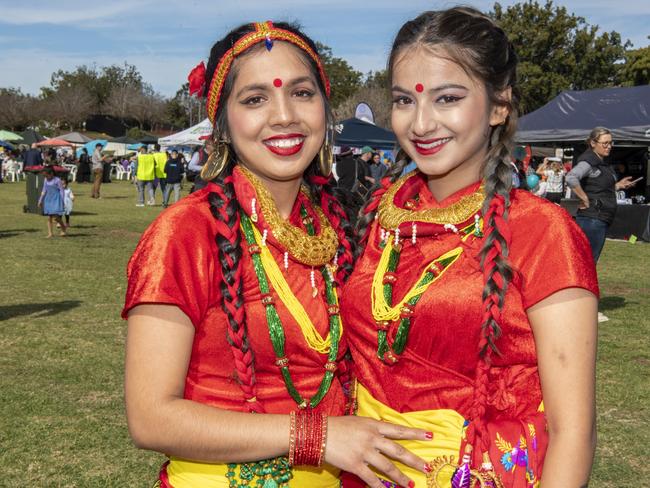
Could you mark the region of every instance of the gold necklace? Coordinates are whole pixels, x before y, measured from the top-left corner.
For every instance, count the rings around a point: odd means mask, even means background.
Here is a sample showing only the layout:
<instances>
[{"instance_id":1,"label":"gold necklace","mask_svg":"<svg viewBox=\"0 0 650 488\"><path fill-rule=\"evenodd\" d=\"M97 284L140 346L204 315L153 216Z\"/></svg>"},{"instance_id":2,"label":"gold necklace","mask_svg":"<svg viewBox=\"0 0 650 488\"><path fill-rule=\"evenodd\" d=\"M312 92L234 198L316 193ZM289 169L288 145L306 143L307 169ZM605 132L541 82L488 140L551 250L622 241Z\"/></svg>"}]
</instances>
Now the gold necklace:
<instances>
[{"instance_id":1,"label":"gold necklace","mask_svg":"<svg viewBox=\"0 0 650 488\"><path fill-rule=\"evenodd\" d=\"M381 227L385 229L397 229L402 223L421 222L443 225L448 224L456 225L467 221L481 209L485 199L484 189L481 185L479 190L463 197L455 203L443 208L432 208L420 210L412 210L401 208L395 205L394 200L396 195L409 178L416 177L417 173L410 173L401 178L390 187L383 196L378 207L378 217Z\"/></svg>"},{"instance_id":2,"label":"gold necklace","mask_svg":"<svg viewBox=\"0 0 650 488\"><path fill-rule=\"evenodd\" d=\"M262 214L274 237L280 244L296 261L309 266L321 266L332 261L338 248L338 236L323 212L317 205L313 205L313 209L319 221L320 234L312 236L299 227L292 225L289 221L282 218L278 211L272 195L259 179L249 170L242 165L238 165L239 169L251 184L255 190ZM307 197L308 193L305 188L300 188Z\"/></svg>"}]
</instances>

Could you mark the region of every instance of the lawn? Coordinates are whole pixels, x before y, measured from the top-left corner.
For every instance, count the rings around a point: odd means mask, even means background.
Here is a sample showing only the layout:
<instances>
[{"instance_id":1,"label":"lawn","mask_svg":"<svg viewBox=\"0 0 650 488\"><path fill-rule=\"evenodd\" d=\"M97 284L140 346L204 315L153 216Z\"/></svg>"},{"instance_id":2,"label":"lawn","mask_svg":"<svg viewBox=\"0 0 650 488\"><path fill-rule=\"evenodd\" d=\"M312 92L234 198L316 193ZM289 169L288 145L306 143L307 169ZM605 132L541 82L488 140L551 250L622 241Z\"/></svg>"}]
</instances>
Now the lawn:
<instances>
[{"instance_id":1,"label":"lawn","mask_svg":"<svg viewBox=\"0 0 650 488\"><path fill-rule=\"evenodd\" d=\"M25 183L0 184L0 274L0 440L0 465L4 466L0 486L15 487L63 486L68 487L146 487L152 484L163 456L133 449L128 436L124 413L122 388L125 323L119 316L125 290L125 266L143 230L160 211L160 207L135 208L135 187L124 181L102 186L102 200L90 200L90 185L71 185L77 197L69 237L46 239L46 218L21 212L25 199ZM599 443L591 487L638 487L641 480L650 480L650 409L650 334L650 244L607 241L599 266L602 296L601 309L611 320L600 325L598 378Z\"/></svg>"}]
</instances>

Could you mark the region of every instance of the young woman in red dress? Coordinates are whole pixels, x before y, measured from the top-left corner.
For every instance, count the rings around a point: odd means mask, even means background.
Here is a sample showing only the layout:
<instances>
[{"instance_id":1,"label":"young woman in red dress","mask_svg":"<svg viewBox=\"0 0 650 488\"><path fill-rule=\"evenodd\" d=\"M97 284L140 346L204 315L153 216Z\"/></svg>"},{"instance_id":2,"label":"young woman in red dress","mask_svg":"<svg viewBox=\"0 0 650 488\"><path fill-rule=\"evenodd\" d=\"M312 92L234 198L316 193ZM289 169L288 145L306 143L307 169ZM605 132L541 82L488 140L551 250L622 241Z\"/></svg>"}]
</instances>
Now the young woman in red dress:
<instances>
[{"instance_id":1,"label":"young woman in red dress","mask_svg":"<svg viewBox=\"0 0 650 488\"><path fill-rule=\"evenodd\" d=\"M433 431L433 442L404 442L406 447L430 463L427 475L402 467L418 486L464 488L469 486L571 488L587 486L595 444L595 378L597 279L586 238L564 209L524 191L513 190L509 151L516 128L518 93L516 81L517 56L506 35L490 18L473 9L459 7L443 11L427 12L403 25L394 42L388 67L393 99L392 126L403 154L397 160L414 159L418 169L400 178L402 167L395 167L367 205L361 222L364 250L342 294L342 315L348 330L357 383L356 392L357 414Z\"/></svg>"},{"instance_id":2,"label":"young woman in red dress","mask_svg":"<svg viewBox=\"0 0 650 488\"><path fill-rule=\"evenodd\" d=\"M339 487L339 468L354 472L372 486L381 486L370 465L402 485L413 484L388 458L422 470L425 461L407 452L390 439L431 437L424 431L344 415L346 399L343 355L347 348L346 330L340 319L336 285L346 280L353 264L352 236L347 218L327 184L331 169L331 139L325 136L332 124L328 103L329 85L313 42L292 25L268 22L242 25L213 46L207 68L201 63L191 74L191 91L204 90L216 148L201 175L210 184L163 212L145 232L128 266L128 288L123 315L128 318L125 390L129 429L136 446L164 453L170 458L161 471L158 484L164 487Z\"/></svg>"}]
</instances>

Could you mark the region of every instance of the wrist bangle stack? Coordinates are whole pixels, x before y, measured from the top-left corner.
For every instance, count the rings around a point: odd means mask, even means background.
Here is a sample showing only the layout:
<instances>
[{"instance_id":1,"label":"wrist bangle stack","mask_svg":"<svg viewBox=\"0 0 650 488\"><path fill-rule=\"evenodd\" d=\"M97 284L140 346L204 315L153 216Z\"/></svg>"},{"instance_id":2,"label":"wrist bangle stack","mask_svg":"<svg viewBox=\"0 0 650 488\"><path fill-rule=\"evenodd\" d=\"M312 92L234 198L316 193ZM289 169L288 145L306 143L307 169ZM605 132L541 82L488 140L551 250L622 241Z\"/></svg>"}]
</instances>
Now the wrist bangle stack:
<instances>
[{"instance_id":1,"label":"wrist bangle stack","mask_svg":"<svg viewBox=\"0 0 650 488\"><path fill-rule=\"evenodd\" d=\"M297 413L291 411L290 418L289 464L294 465L300 465L321 466L324 458L327 436L327 416L321 413L314 412L313 410L305 410Z\"/></svg>"}]
</instances>

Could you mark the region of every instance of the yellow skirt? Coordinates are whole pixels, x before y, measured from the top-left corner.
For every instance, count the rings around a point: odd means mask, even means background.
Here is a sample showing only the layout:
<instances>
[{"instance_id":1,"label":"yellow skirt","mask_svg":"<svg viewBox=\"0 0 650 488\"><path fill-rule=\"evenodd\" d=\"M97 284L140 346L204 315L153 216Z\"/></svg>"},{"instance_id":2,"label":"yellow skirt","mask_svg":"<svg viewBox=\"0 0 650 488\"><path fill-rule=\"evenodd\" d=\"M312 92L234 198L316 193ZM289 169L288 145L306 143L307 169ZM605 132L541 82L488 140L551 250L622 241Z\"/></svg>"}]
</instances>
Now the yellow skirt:
<instances>
[{"instance_id":1,"label":"yellow skirt","mask_svg":"<svg viewBox=\"0 0 650 488\"><path fill-rule=\"evenodd\" d=\"M407 449L428 462L442 456L451 457L457 462L462 438L465 419L456 411L448 409L429 410L400 413L376 400L361 384L357 384L356 396L358 405L357 415L433 432L434 436L432 441L406 440L395 441ZM416 487L427 487L426 473L416 470L395 460L396 466L407 476L414 481ZM450 480L453 473L453 468L447 468L440 472L437 481L440 487L451 487ZM377 473L380 477L382 473Z\"/></svg>"},{"instance_id":2,"label":"yellow skirt","mask_svg":"<svg viewBox=\"0 0 650 488\"><path fill-rule=\"evenodd\" d=\"M226 475L228 469L226 464L214 464L195 462L172 457L167 467L169 482L174 488L229 488L229 481ZM320 468L299 466L293 470L293 477L289 484L290 488L303 488L307 487L320 488L336 488L340 487L339 478L339 469L326 465Z\"/></svg>"}]
</instances>

